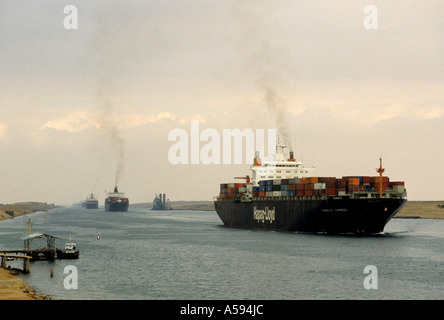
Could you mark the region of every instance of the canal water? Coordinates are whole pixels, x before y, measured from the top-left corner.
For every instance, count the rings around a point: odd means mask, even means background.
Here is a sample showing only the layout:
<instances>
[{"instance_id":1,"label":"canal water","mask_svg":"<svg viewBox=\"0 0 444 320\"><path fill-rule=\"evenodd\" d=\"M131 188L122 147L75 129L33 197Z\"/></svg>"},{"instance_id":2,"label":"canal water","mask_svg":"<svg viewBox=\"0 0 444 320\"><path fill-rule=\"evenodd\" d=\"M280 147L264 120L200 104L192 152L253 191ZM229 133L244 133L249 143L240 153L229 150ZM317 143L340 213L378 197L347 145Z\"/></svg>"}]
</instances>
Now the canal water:
<instances>
[{"instance_id":1,"label":"canal water","mask_svg":"<svg viewBox=\"0 0 444 320\"><path fill-rule=\"evenodd\" d=\"M24 235L26 221L30 218L33 224L33 232L46 233L57 237L57 247L61 248L71 237L80 250L80 259L30 262L30 274L20 275L30 286L54 299L147 300L224 300L365 299L444 299L444 220L420 219L391 219L383 234L370 236L335 235L258 231L226 228L214 211L152 211L148 209L131 207L127 213L104 212L103 208L89 210L82 208L64 207L47 212L40 212L0 222L0 249L21 249L24 243L19 239ZM51 267L54 274L50 278Z\"/></svg>"}]
</instances>

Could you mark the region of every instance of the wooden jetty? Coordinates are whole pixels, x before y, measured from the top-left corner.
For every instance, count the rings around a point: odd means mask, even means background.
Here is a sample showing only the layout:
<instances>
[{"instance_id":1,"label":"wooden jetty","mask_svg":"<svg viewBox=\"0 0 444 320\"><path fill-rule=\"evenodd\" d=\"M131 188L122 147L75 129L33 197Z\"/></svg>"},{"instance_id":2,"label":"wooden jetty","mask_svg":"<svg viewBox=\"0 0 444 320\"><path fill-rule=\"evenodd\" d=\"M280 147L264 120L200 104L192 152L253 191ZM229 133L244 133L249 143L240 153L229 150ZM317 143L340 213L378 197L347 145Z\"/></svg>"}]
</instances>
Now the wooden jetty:
<instances>
[{"instance_id":1,"label":"wooden jetty","mask_svg":"<svg viewBox=\"0 0 444 320\"><path fill-rule=\"evenodd\" d=\"M19 239L24 240L24 248L23 250L24 254L31 256L31 261L40 260L54 260L58 253L61 253L61 250L56 248L56 239L60 239L57 237L42 233L31 233ZM44 246L37 249L32 247L32 243L39 240L47 243Z\"/></svg>"},{"instance_id":2,"label":"wooden jetty","mask_svg":"<svg viewBox=\"0 0 444 320\"><path fill-rule=\"evenodd\" d=\"M22 272L27 273L29 273L29 262L32 256L15 254L5 253L0 253L1 261L1 266L2 268L6 268L6 261L8 258L11 259L23 259L23 268ZM18 252L16 251L11 251L14 252Z\"/></svg>"},{"instance_id":3,"label":"wooden jetty","mask_svg":"<svg viewBox=\"0 0 444 320\"><path fill-rule=\"evenodd\" d=\"M79 256L79 252L76 248L76 244L70 241L69 243L65 244L65 248L64 250L56 248L56 239L61 239L57 237L42 233L32 233L32 222L29 218L26 224L27 228L25 234L25 236L19 239L24 241L24 248L21 250L0 250L1 263L0 267L6 268L6 261L9 260L23 259L23 268L22 272L27 273L29 272L29 261L43 260L66 259L77 259ZM34 248L38 241L41 246L38 248ZM44 245L41 245L42 241Z\"/></svg>"},{"instance_id":4,"label":"wooden jetty","mask_svg":"<svg viewBox=\"0 0 444 320\"><path fill-rule=\"evenodd\" d=\"M78 258L78 251L76 256L72 257L72 256L66 254L65 250L60 249L56 247L56 239L60 239L60 238L46 234L40 233L31 233L19 239L24 240L24 248L20 250L0 250L0 252L2 259L2 266L5 267L6 263L6 259L25 259L29 264L29 261L48 260L60 259L73 258ZM43 241L43 245L37 248L35 246L36 241ZM23 270L29 269L29 266Z\"/></svg>"}]
</instances>

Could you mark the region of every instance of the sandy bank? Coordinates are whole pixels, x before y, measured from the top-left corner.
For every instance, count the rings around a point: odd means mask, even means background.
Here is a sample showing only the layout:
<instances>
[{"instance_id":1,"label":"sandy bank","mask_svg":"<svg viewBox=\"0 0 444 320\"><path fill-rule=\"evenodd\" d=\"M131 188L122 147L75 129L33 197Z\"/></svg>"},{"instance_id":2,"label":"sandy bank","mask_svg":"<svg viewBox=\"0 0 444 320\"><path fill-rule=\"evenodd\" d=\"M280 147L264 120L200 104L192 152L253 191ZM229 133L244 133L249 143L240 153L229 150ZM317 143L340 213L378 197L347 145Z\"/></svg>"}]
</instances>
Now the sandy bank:
<instances>
[{"instance_id":1,"label":"sandy bank","mask_svg":"<svg viewBox=\"0 0 444 320\"><path fill-rule=\"evenodd\" d=\"M36 293L35 290L30 287L21 279L15 276L17 271L8 270L0 267L0 300L48 300L49 298L44 295ZM19 216L41 211L47 211L55 208L55 205L35 202L26 202L22 203L18 203L5 205L0 205L0 220L10 219Z\"/></svg>"},{"instance_id":2,"label":"sandy bank","mask_svg":"<svg viewBox=\"0 0 444 320\"><path fill-rule=\"evenodd\" d=\"M395 218L413 218L434 219L444 219L444 201L408 201L402 210L396 214Z\"/></svg>"},{"instance_id":3,"label":"sandy bank","mask_svg":"<svg viewBox=\"0 0 444 320\"><path fill-rule=\"evenodd\" d=\"M6 219L11 219L11 218L36 212L41 211L47 211L55 208L56 206L53 204L42 203L36 202L25 202L21 203L9 204L4 205L0 205L0 221Z\"/></svg>"},{"instance_id":4,"label":"sandy bank","mask_svg":"<svg viewBox=\"0 0 444 320\"><path fill-rule=\"evenodd\" d=\"M11 271L0 267L0 300L51 300L47 296L37 293L22 280L14 275L17 272Z\"/></svg>"}]
</instances>

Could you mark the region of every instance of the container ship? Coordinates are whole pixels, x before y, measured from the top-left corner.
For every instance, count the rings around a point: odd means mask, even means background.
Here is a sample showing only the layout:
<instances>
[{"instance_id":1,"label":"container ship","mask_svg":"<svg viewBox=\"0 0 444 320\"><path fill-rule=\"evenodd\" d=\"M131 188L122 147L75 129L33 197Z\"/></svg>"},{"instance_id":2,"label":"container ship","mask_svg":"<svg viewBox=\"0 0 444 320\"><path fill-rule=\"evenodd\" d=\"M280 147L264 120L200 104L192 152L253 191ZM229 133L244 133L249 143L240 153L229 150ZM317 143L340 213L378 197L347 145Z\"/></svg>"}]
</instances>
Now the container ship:
<instances>
[{"instance_id":1,"label":"container ship","mask_svg":"<svg viewBox=\"0 0 444 320\"><path fill-rule=\"evenodd\" d=\"M287 148L277 141L275 158L262 164L257 151L251 168L252 176L236 177L234 179L243 179L246 183L226 183L220 185L220 193L214 200L215 210L225 226L252 229L299 232L352 233L370 234L383 232L385 226L396 213L401 210L407 201L407 194L404 181L390 181L388 177L383 175L382 161L380 158L380 166L376 170L379 176L345 176L340 178L332 177L312 177L313 167L305 167L302 163L293 158L293 151L288 158Z\"/></svg>"},{"instance_id":2,"label":"container ship","mask_svg":"<svg viewBox=\"0 0 444 320\"><path fill-rule=\"evenodd\" d=\"M93 193L92 193L86 198L85 205L86 209L98 209L98 200L95 198Z\"/></svg>"},{"instance_id":3,"label":"container ship","mask_svg":"<svg viewBox=\"0 0 444 320\"><path fill-rule=\"evenodd\" d=\"M104 191L107 193L107 197L105 200L105 211L110 212L126 212L128 211L129 201L124 195L124 193L119 192L117 187L116 185L113 192L108 192Z\"/></svg>"}]
</instances>

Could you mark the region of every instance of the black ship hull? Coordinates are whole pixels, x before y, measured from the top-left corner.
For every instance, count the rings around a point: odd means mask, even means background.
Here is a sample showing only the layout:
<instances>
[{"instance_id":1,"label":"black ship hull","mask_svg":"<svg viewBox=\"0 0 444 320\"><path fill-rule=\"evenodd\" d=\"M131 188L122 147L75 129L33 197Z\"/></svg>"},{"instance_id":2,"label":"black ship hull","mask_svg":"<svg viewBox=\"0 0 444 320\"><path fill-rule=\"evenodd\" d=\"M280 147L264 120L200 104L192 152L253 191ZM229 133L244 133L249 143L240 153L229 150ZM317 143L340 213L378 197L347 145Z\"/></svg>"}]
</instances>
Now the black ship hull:
<instances>
[{"instance_id":1,"label":"black ship hull","mask_svg":"<svg viewBox=\"0 0 444 320\"><path fill-rule=\"evenodd\" d=\"M79 257L79 252L78 250L74 252L70 252L68 253L64 250L62 250L60 255L60 259L78 259Z\"/></svg>"},{"instance_id":2,"label":"black ship hull","mask_svg":"<svg viewBox=\"0 0 444 320\"><path fill-rule=\"evenodd\" d=\"M105 205L105 211L108 212L127 212L128 210L129 203L127 202L106 202Z\"/></svg>"},{"instance_id":3,"label":"black ship hull","mask_svg":"<svg viewBox=\"0 0 444 320\"><path fill-rule=\"evenodd\" d=\"M281 200L259 199L248 202L242 202L237 200L219 199L214 202L216 212L224 224L229 227L245 228L252 229L300 232L354 233L382 233L385 226L390 220L405 204L407 199L398 198L352 199L354 198L338 199L321 199Z\"/></svg>"},{"instance_id":4,"label":"black ship hull","mask_svg":"<svg viewBox=\"0 0 444 320\"><path fill-rule=\"evenodd\" d=\"M86 209L98 209L98 202L95 202L89 203L87 201L86 205Z\"/></svg>"}]
</instances>

